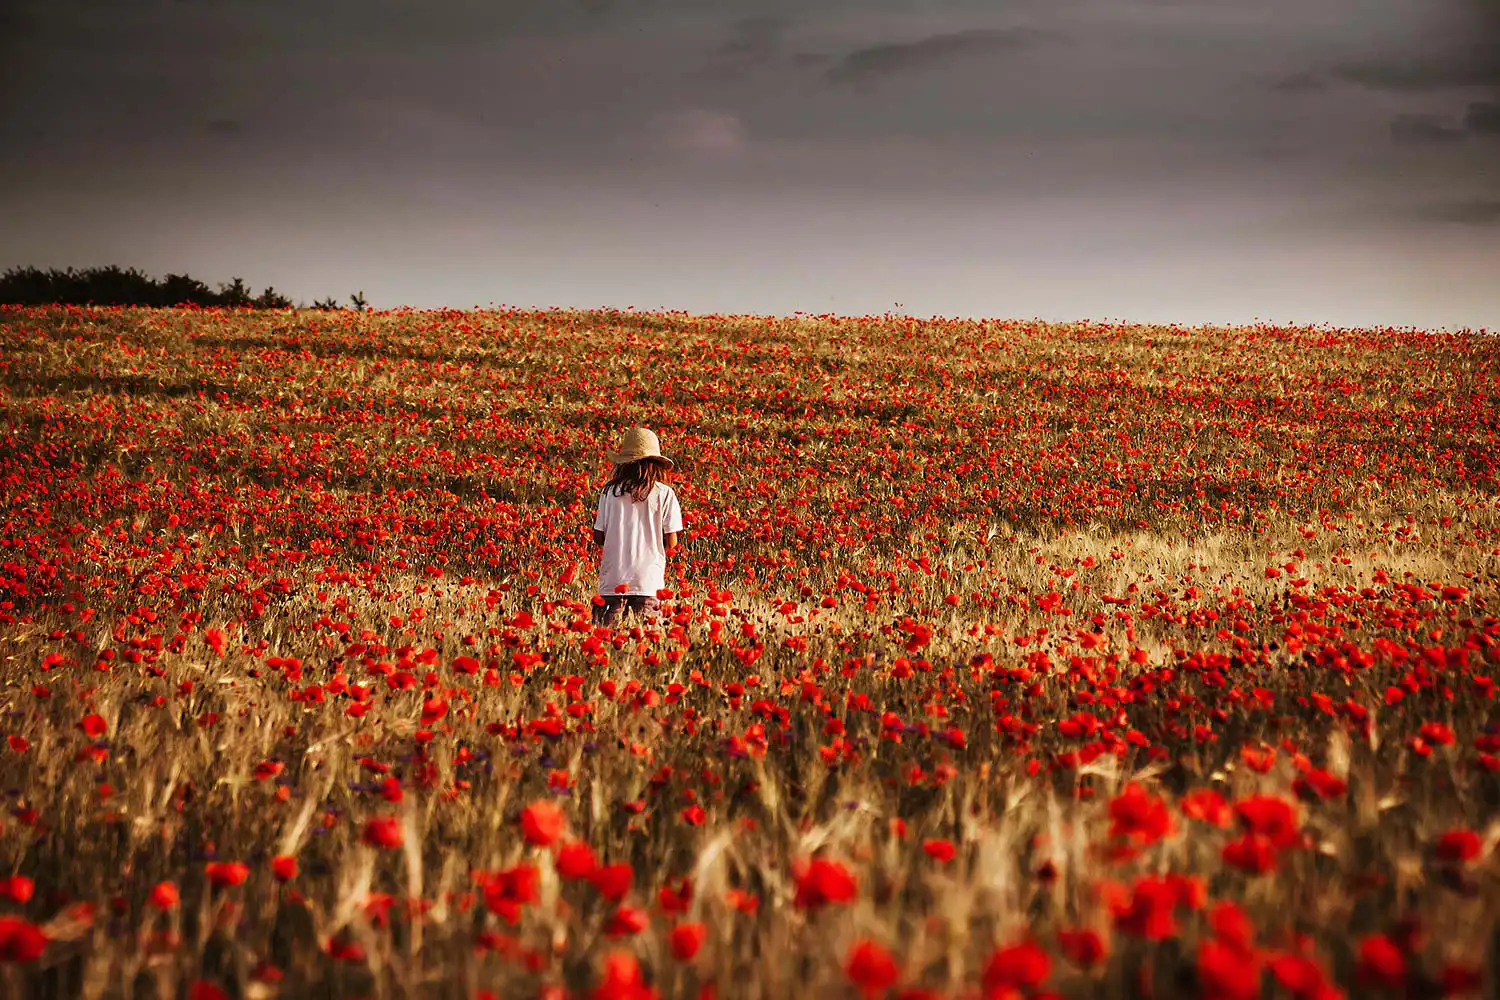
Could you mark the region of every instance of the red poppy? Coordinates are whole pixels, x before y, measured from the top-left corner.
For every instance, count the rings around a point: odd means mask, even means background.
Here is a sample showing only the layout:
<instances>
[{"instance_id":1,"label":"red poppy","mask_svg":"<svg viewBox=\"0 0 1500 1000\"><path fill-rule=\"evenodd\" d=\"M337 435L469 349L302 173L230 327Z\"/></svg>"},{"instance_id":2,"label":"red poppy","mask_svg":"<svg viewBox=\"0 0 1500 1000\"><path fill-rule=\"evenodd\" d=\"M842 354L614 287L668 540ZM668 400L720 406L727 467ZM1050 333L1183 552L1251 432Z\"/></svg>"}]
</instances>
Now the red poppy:
<instances>
[{"instance_id":1,"label":"red poppy","mask_svg":"<svg viewBox=\"0 0 1500 1000\"><path fill-rule=\"evenodd\" d=\"M492 873L476 873L476 879L482 888L486 906L509 923L514 924L519 920L523 907L537 900L539 888L539 871L535 866L523 864L513 868Z\"/></svg>"},{"instance_id":2,"label":"red poppy","mask_svg":"<svg viewBox=\"0 0 1500 1000\"><path fill-rule=\"evenodd\" d=\"M1090 969L1102 963L1108 956L1108 947L1103 937L1097 931L1090 929L1078 929L1058 931L1058 947L1073 964L1085 969Z\"/></svg>"},{"instance_id":3,"label":"red poppy","mask_svg":"<svg viewBox=\"0 0 1500 1000\"><path fill-rule=\"evenodd\" d=\"M607 900L616 902L624 898L629 891L633 882L634 872L631 865L620 863L600 866L588 877L598 892Z\"/></svg>"},{"instance_id":4,"label":"red poppy","mask_svg":"<svg viewBox=\"0 0 1500 1000\"><path fill-rule=\"evenodd\" d=\"M796 883L795 906L807 909L817 909L829 904L848 903L857 897L858 887L853 875L841 863L823 858L814 858L800 863L793 868Z\"/></svg>"},{"instance_id":5,"label":"red poppy","mask_svg":"<svg viewBox=\"0 0 1500 1000\"><path fill-rule=\"evenodd\" d=\"M658 906L665 915L676 915L685 913L689 907L693 897L693 886L691 878L685 878L675 887L669 882L663 885L658 894Z\"/></svg>"},{"instance_id":6,"label":"red poppy","mask_svg":"<svg viewBox=\"0 0 1500 1000\"><path fill-rule=\"evenodd\" d=\"M1247 766L1258 773L1268 773L1275 762L1277 756L1274 749L1253 748L1248 746L1241 749L1241 759Z\"/></svg>"},{"instance_id":7,"label":"red poppy","mask_svg":"<svg viewBox=\"0 0 1500 1000\"><path fill-rule=\"evenodd\" d=\"M588 879L593 876L598 866L594 850L587 844L580 841L573 841L558 847L554 863L561 878L572 880Z\"/></svg>"},{"instance_id":8,"label":"red poppy","mask_svg":"<svg viewBox=\"0 0 1500 1000\"><path fill-rule=\"evenodd\" d=\"M645 910L629 906L621 905L611 915L605 926L606 935L613 938L631 936L641 932L649 926L650 919Z\"/></svg>"},{"instance_id":9,"label":"red poppy","mask_svg":"<svg viewBox=\"0 0 1500 1000\"><path fill-rule=\"evenodd\" d=\"M759 897L740 889L732 888L726 891L726 903L731 907L739 912L749 915L753 915L758 912L760 902Z\"/></svg>"},{"instance_id":10,"label":"red poppy","mask_svg":"<svg viewBox=\"0 0 1500 1000\"><path fill-rule=\"evenodd\" d=\"M266 760L256 764L251 775L258 781L265 781L275 777L282 773L284 766L283 762Z\"/></svg>"},{"instance_id":11,"label":"red poppy","mask_svg":"<svg viewBox=\"0 0 1500 1000\"><path fill-rule=\"evenodd\" d=\"M1299 844L1301 839L1296 810L1292 803L1278 797L1261 795L1242 800L1235 804L1235 813L1245 829L1268 840L1276 848L1285 848Z\"/></svg>"},{"instance_id":12,"label":"red poppy","mask_svg":"<svg viewBox=\"0 0 1500 1000\"><path fill-rule=\"evenodd\" d=\"M1007 987L1032 991L1038 989L1049 977L1051 970L1051 958L1039 945L1028 941L998 949L992 953L983 973L982 983L985 990L992 993Z\"/></svg>"},{"instance_id":13,"label":"red poppy","mask_svg":"<svg viewBox=\"0 0 1500 1000\"><path fill-rule=\"evenodd\" d=\"M438 697L428 697L423 701L420 719L420 724L425 727L433 725L447 715L450 706L447 701Z\"/></svg>"},{"instance_id":14,"label":"red poppy","mask_svg":"<svg viewBox=\"0 0 1500 1000\"><path fill-rule=\"evenodd\" d=\"M1360 943L1357 954L1356 970L1358 979L1361 984L1391 989L1400 988L1405 985L1407 973L1407 958L1400 948L1385 934L1375 934L1365 937Z\"/></svg>"},{"instance_id":15,"label":"red poppy","mask_svg":"<svg viewBox=\"0 0 1500 1000\"><path fill-rule=\"evenodd\" d=\"M885 948L872 940L862 939L852 946L847 955L844 968L848 979L867 997L879 996L892 987L899 979L899 968L895 960Z\"/></svg>"},{"instance_id":16,"label":"red poppy","mask_svg":"<svg viewBox=\"0 0 1500 1000\"><path fill-rule=\"evenodd\" d=\"M1477 994L1483 989L1484 977L1480 969L1476 967L1450 963L1444 966L1438 978L1444 996L1459 996Z\"/></svg>"},{"instance_id":17,"label":"red poppy","mask_svg":"<svg viewBox=\"0 0 1500 1000\"><path fill-rule=\"evenodd\" d=\"M1327 800L1344 795L1348 786L1344 780L1326 771L1316 768L1308 768L1293 784L1294 791L1305 797Z\"/></svg>"},{"instance_id":18,"label":"red poppy","mask_svg":"<svg viewBox=\"0 0 1500 1000\"><path fill-rule=\"evenodd\" d=\"M1343 1000L1343 993L1331 983L1325 971L1310 956L1294 953L1285 953L1272 956L1269 965L1274 978L1298 1000Z\"/></svg>"},{"instance_id":19,"label":"red poppy","mask_svg":"<svg viewBox=\"0 0 1500 1000\"><path fill-rule=\"evenodd\" d=\"M947 863L952 861L956 855L956 849L951 841L944 839L924 840L923 849L927 856L941 863Z\"/></svg>"},{"instance_id":20,"label":"red poppy","mask_svg":"<svg viewBox=\"0 0 1500 1000\"><path fill-rule=\"evenodd\" d=\"M689 961L697 955L707 935L707 927L701 923L682 922L673 927L670 936L670 948L673 955L678 961Z\"/></svg>"},{"instance_id":21,"label":"red poppy","mask_svg":"<svg viewBox=\"0 0 1500 1000\"><path fill-rule=\"evenodd\" d=\"M1423 741L1434 746L1448 746L1453 744L1456 738L1452 729L1444 723L1431 722L1423 725L1420 729L1418 734Z\"/></svg>"},{"instance_id":22,"label":"red poppy","mask_svg":"<svg viewBox=\"0 0 1500 1000\"><path fill-rule=\"evenodd\" d=\"M23 963L35 961L42 955L48 942L47 936L41 929L23 918L0 915L0 963Z\"/></svg>"},{"instance_id":23,"label":"red poppy","mask_svg":"<svg viewBox=\"0 0 1500 1000\"><path fill-rule=\"evenodd\" d=\"M647 986L638 962L634 956L626 952L612 952L605 955L603 962L603 974L597 988L590 994L591 1000L656 1000L659 992Z\"/></svg>"},{"instance_id":24,"label":"red poppy","mask_svg":"<svg viewBox=\"0 0 1500 1000\"><path fill-rule=\"evenodd\" d=\"M35 891L34 881L27 876L15 875L0 880L0 895L17 904L24 904L30 901Z\"/></svg>"},{"instance_id":25,"label":"red poppy","mask_svg":"<svg viewBox=\"0 0 1500 1000\"><path fill-rule=\"evenodd\" d=\"M538 800L529 804L521 811L520 822L523 835L527 843L537 846L548 847L557 841L566 828L567 822L565 813L554 801Z\"/></svg>"},{"instance_id":26,"label":"red poppy","mask_svg":"<svg viewBox=\"0 0 1500 1000\"><path fill-rule=\"evenodd\" d=\"M395 817L375 817L367 820L361 835L361 841L367 845L381 849L394 849L400 847L404 841L400 822Z\"/></svg>"},{"instance_id":27,"label":"red poppy","mask_svg":"<svg viewBox=\"0 0 1500 1000\"><path fill-rule=\"evenodd\" d=\"M1479 857L1483 849L1482 840L1478 834L1470 829L1461 828L1445 832L1438 840L1435 846L1435 854L1439 860L1451 864L1465 864L1473 861Z\"/></svg>"},{"instance_id":28,"label":"red poppy","mask_svg":"<svg viewBox=\"0 0 1500 1000\"><path fill-rule=\"evenodd\" d=\"M219 888L238 886L246 880L249 874L249 869L247 865L241 862L210 862L205 867L205 872L212 886Z\"/></svg>"},{"instance_id":29,"label":"red poppy","mask_svg":"<svg viewBox=\"0 0 1500 1000\"><path fill-rule=\"evenodd\" d=\"M152 906L163 911L171 910L179 904L180 896L179 891L175 883L168 881L163 881L156 884L149 893L149 901Z\"/></svg>"},{"instance_id":30,"label":"red poppy","mask_svg":"<svg viewBox=\"0 0 1500 1000\"><path fill-rule=\"evenodd\" d=\"M1204 1000L1256 1000L1261 994L1261 963L1258 957L1217 939L1212 939L1200 944L1197 957L1197 972L1200 997Z\"/></svg>"},{"instance_id":31,"label":"red poppy","mask_svg":"<svg viewBox=\"0 0 1500 1000\"><path fill-rule=\"evenodd\" d=\"M1179 807L1183 814L1189 818L1222 828L1228 826L1231 820L1231 810L1221 794L1213 789L1199 789L1188 793L1179 800Z\"/></svg>"},{"instance_id":32,"label":"red poppy","mask_svg":"<svg viewBox=\"0 0 1500 1000\"><path fill-rule=\"evenodd\" d=\"M1181 888L1169 879L1146 876L1139 879L1132 888L1128 904L1115 912L1115 925L1124 932L1153 941L1165 940L1176 936L1177 928L1174 912L1181 898Z\"/></svg>"},{"instance_id":33,"label":"red poppy","mask_svg":"<svg viewBox=\"0 0 1500 1000\"><path fill-rule=\"evenodd\" d=\"M1275 845L1268 838L1252 833L1247 833L1242 837L1225 845L1222 851L1222 858L1225 863L1244 872L1257 875L1268 873L1277 869L1277 851Z\"/></svg>"},{"instance_id":34,"label":"red poppy","mask_svg":"<svg viewBox=\"0 0 1500 1000\"><path fill-rule=\"evenodd\" d=\"M1217 904L1208 912L1208 921L1216 938L1236 950L1248 954L1253 950L1254 928L1249 918L1239 906L1229 900Z\"/></svg>"},{"instance_id":35,"label":"red poppy","mask_svg":"<svg viewBox=\"0 0 1500 1000\"><path fill-rule=\"evenodd\" d=\"M1172 829L1171 815L1165 802L1160 797L1150 794L1140 783L1132 782L1108 804L1111 821L1109 836L1127 839L1141 846L1153 844L1171 833Z\"/></svg>"}]
</instances>

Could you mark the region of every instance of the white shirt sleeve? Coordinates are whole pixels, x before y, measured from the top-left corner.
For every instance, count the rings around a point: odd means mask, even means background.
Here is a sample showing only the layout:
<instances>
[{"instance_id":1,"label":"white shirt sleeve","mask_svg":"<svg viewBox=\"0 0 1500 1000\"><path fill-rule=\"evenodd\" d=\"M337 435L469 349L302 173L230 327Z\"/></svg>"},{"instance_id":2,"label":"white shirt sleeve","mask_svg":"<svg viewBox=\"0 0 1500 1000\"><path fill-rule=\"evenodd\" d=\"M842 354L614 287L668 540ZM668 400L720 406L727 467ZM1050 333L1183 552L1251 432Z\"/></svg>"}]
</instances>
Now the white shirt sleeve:
<instances>
[{"instance_id":1,"label":"white shirt sleeve","mask_svg":"<svg viewBox=\"0 0 1500 1000\"><path fill-rule=\"evenodd\" d=\"M594 530L599 531L605 531L607 527L607 515L605 507L605 493L601 491L596 508L596 516L594 524Z\"/></svg>"},{"instance_id":2,"label":"white shirt sleeve","mask_svg":"<svg viewBox=\"0 0 1500 1000\"><path fill-rule=\"evenodd\" d=\"M683 521L680 506L674 491L667 493L663 514L663 534L671 534L683 531Z\"/></svg>"}]
</instances>

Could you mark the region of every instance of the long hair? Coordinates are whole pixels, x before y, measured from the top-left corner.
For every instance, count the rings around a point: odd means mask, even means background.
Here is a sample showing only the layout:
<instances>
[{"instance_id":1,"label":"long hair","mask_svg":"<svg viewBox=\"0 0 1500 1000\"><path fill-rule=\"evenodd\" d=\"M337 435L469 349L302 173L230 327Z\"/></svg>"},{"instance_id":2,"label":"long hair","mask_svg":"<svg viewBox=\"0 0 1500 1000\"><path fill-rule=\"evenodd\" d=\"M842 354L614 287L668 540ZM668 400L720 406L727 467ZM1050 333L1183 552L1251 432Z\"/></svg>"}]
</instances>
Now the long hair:
<instances>
[{"instance_id":1,"label":"long hair","mask_svg":"<svg viewBox=\"0 0 1500 1000\"><path fill-rule=\"evenodd\" d=\"M630 495L634 502L641 502L647 499L657 482L666 480L667 466L648 457L628 463L616 465L610 479L604 487L604 492L619 496Z\"/></svg>"}]
</instances>

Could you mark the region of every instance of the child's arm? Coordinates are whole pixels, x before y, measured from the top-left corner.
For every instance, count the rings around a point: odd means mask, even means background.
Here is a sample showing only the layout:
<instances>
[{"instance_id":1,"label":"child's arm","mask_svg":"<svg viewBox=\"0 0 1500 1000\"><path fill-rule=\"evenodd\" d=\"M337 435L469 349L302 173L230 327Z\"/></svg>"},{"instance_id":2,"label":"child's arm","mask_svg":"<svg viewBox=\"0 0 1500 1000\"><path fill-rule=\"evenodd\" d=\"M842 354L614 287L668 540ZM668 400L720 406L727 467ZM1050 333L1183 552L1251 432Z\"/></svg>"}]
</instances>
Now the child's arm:
<instances>
[{"instance_id":1,"label":"child's arm","mask_svg":"<svg viewBox=\"0 0 1500 1000\"><path fill-rule=\"evenodd\" d=\"M596 507L596 516L592 526L592 538L595 545L600 547L604 545L608 520L606 514L604 493L601 491Z\"/></svg>"},{"instance_id":2,"label":"child's arm","mask_svg":"<svg viewBox=\"0 0 1500 1000\"><path fill-rule=\"evenodd\" d=\"M680 507L675 494L668 487L668 500L663 523L663 539L665 554L670 556L676 552L678 534L683 530L684 524Z\"/></svg>"}]
</instances>

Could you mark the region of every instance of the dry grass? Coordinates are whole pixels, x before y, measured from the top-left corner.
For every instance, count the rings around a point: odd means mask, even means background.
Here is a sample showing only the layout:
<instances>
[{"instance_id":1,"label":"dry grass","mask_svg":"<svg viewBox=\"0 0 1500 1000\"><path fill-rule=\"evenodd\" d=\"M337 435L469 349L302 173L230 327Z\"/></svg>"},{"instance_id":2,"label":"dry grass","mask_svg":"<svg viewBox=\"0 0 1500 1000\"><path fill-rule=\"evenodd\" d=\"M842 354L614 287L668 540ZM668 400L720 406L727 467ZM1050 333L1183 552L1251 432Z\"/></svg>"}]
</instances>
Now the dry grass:
<instances>
[{"instance_id":1,"label":"dry grass","mask_svg":"<svg viewBox=\"0 0 1500 1000\"><path fill-rule=\"evenodd\" d=\"M878 943L900 966L889 995L1237 996L1313 996L1285 985L1292 953L1350 994L1437 991L1469 972L1494 979L1500 789L1490 732L1500 534L1495 440L1500 364L1480 339L1374 332L1172 329L606 314L246 314L69 310L0 313L3 625L0 870L32 880L0 885L0 994L31 997L495 997L645 995L606 977L606 952L628 953L661 996L858 996L846 964L857 943ZM588 518L608 445L635 422L660 429L692 529L661 620L607 633L589 626ZM1225 861L1244 820L1221 827L1183 812L1206 789L1233 805L1266 796L1294 804L1297 828L1262 875ZM626 895L559 872L555 850L526 844L517 816L529 802L560 802L570 839L634 873ZM800 863L833 859L856 877L854 898L819 909L797 905ZM1144 935L1128 902L1165 874L1187 880L1167 935ZM1132 782L1165 804L1171 830L1126 837L1110 804ZM1051 958L1045 989L987 969L996 948L1027 940ZM537 884L512 923L485 875L535 865ZM1092 966L1067 956L1060 933L1098 931L1108 957ZM1437 843L1452 829L1479 833L1478 857L1445 862ZM673 957L674 926L706 928L696 957ZM362 842L374 817L395 819L400 846ZM243 885L212 886L207 864L245 863ZM18 926L43 928L47 947L27 962ZM1382 941L1407 971L1380 986ZM693 890L681 913L660 897L687 878ZM1223 902L1247 916L1253 941L1235 937ZM1306 787L1311 773L1346 785L1321 798ZM180 890L175 908L151 905L161 882ZM1225 948L1245 980L1215 978ZM295 877L278 878L275 857L296 858ZM947 863L923 846L952 843Z\"/></svg>"}]
</instances>

